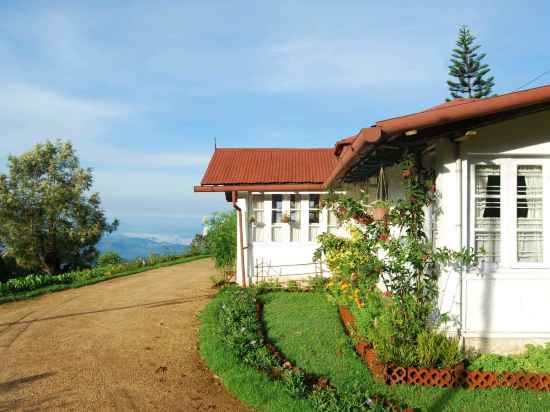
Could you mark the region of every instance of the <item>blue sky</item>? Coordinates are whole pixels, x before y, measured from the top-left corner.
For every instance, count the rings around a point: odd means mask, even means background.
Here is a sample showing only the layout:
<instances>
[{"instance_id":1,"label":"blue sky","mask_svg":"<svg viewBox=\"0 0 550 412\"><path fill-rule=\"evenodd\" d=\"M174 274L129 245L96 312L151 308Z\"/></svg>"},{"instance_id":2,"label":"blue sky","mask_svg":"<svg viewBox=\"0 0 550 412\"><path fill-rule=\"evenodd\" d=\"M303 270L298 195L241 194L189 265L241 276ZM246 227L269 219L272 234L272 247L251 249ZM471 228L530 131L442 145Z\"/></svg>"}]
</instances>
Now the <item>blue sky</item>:
<instances>
[{"instance_id":1,"label":"blue sky","mask_svg":"<svg viewBox=\"0 0 550 412\"><path fill-rule=\"evenodd\" d=\"M105 210L122 220L122 231L178 235L186 239L200 229L201 216L226 207L223 194L193 194L192 185L199 182L213 148L214 137L220 146L328 146L377 120L422 109L445 100L448 61L460 24L468 24L481 42L496 81L496 93L511 91L550 68L549 3L530 1L528 6L519 2L412 2L408 7L399 2L335 1L275 1L271 2L207 1L104 2L2 1L0 11L0 170L4 170L7 154L19 154L45 138L72 139L84 164L95 169L95 187L102 195ZM530 86L550 83L549 74Z\"/></svg>"}]
</instances>

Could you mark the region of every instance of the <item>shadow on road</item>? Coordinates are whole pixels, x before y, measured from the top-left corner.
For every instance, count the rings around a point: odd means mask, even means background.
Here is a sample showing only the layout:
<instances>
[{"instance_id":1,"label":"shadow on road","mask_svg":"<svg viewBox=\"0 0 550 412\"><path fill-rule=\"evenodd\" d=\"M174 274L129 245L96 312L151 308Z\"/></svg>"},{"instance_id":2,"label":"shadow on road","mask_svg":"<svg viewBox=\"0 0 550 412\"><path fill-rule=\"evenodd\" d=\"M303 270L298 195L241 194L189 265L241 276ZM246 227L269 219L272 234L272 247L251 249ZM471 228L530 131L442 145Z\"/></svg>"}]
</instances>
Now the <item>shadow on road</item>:
<instances>
[{"instance_id":1,"label":"shadow on road","mask_svg":"<svg viewBox=\"0 0 550 412\"><path fill-rule=\"evenodd\" d=\"M206 298L210 298L214 296L214 294L206 294L204 295L199 295L188 298L182 298L157 301L147 303L109 308L94 310L66 314L41 318L28 320L22 320L11 322L0 323L0 326L9 326L27 324L39 322L74 317L92 314L104 313L139 308L152 309L165 306L176 305L193 302Z\"/></svg>"}]
</instances>

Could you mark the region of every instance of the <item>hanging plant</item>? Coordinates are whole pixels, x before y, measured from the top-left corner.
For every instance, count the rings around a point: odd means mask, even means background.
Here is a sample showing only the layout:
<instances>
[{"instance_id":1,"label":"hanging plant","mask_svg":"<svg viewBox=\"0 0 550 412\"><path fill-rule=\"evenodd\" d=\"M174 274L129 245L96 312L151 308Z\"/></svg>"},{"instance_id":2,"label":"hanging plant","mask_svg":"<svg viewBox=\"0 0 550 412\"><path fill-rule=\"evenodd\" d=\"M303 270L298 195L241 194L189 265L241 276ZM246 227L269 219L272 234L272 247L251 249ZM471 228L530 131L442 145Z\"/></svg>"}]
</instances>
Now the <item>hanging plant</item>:
<instances>
[{"instance_id":1,"label":"hanging plant","mask_svg":"<svg viewBox=\"0 0 550 412\"><path fill-rule=\"evenodd\" d=\"M386 214L389 207L388 198L388 188L384 173L384 169L382 166L379 171L377 182L377 199L373 205L373 219L376 221L381 221L385 220Z\"/></svg>"}]
</instances>

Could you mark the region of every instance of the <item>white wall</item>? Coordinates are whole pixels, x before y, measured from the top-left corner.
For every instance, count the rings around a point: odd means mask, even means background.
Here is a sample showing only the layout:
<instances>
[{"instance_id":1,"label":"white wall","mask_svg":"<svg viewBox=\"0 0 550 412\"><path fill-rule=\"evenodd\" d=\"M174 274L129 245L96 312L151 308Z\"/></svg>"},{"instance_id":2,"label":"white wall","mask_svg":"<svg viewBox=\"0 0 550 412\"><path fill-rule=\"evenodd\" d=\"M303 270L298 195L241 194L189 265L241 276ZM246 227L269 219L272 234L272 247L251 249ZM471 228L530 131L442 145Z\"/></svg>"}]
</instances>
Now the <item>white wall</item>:
<instances>
[{"instance_id":1,"label":"white wall","mask_svg":"<svg viewBox=\"0 0 550 412\"><path fill-rule=\"evenodd\" d=\"M525 268L502 265L496 272L481 274L475 271L462 274L452 270L442 275L440 282L440 307L442 311L449 312L455 320L455 324L449 326L450 331L461 330L466 342L483 350L496 350L502 352L512 352L520 350L523 343L550 340L550 267ZM550 112L543 112L538 114L479 129L474 137L460 144L459 151L448 142L442 142L438 145L436 167L438 172L437 186L441 196L440 206L443 213L437 220L437 245L455 249L461 246L472 246L470 223L471 200L468 189L472 179L470 166L481 159L500 158L550 159ZM545 201L549 199L550 179L546 179L543 190L547 191ZM501 238L506 241L506 233L501 233ZM550 222L550 216L546 215L546 222ZM459 182L463 183L459 191ZM548 236L544 242L550 242Z\"/></svg>"},{"instance_id":2,"label":"white wall","mask_svg":"<svg viewBox=\"0 0 550 412\"><path fill-rule=\"evenodd\" d=\"M252 226L250 222L252 193L240 192L238 198L238 204L243 212L243 216L246 270L247 282L253 282L277 279L282 282L290 280L305 280L316 275L329 276L328 268L324 264L313 261L313 254L320 245L316 242L309 241L308 212L308 195L314 192L291 192L301 196L301 228L299 241L290 241L290 229L288 224L283 224L283 231L284 241L271 241L271 193L261 193L264 197L264 241L252 241ZM327 231L327 210L323 209L320 216L319 233ZM279 193L284 195L283 207L286 212L289 208L289 192ZM242 271L240 263L240 242L237 250L238 256L237 272L241 275L238 280L242 279ZM343 230L339 233L344 234Z\"/></svg>"}]
</instances>

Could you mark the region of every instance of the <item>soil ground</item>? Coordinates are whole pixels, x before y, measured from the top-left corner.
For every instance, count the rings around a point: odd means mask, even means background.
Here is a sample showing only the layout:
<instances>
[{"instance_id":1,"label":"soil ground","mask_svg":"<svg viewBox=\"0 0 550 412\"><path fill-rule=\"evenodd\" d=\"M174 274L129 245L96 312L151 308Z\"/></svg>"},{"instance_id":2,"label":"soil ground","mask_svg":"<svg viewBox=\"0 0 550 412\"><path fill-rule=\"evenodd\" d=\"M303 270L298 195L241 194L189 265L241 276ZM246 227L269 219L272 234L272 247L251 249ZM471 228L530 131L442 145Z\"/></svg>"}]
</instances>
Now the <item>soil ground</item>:
<instances>
[{"instance_id":1,"label":"soil ground","mask_svg":"<svg viewBox=\"0 0 550 412\"><path fill-rule=\"evenodd\" d=\"M0 305L0 411L15 410L34 410L153 411L247 411L244 407L224 389L220 381L210 373L202 363L198 354L196 334L199 324L197 315L214 293L207 278L215 272L210 258L156 270L43 296L35 299Z\"/></svg>"}]
</instances>

